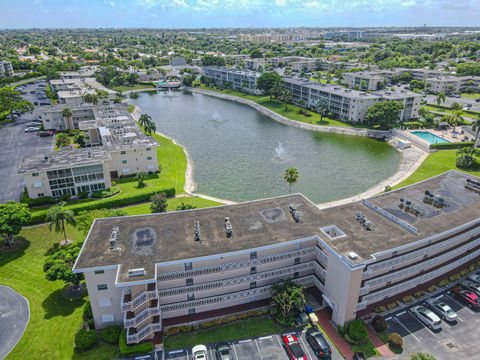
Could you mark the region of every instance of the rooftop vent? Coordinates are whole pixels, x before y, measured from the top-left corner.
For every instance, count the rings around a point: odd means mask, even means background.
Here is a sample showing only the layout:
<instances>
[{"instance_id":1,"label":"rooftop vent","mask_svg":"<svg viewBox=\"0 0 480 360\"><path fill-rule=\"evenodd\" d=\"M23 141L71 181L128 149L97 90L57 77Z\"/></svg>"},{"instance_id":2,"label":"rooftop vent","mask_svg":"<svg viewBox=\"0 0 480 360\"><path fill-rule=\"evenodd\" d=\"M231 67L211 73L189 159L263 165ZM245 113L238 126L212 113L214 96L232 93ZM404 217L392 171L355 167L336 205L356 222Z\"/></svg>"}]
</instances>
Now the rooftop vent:
<instances>
[{"instance_id":1,"label":"rooftop vent","mask_svg":"<svg viewBox=\"0 0 480 360\"><path fill-rule=\"evenodd\" d=\"M431 191L427 190L425 192L424 200L422 200L426 203L431 204L436 207L438 208L442 208L448 206L446 203L444 198L434 194Z\"/></svg>"},{"instance_id":2,"label":"rooftop vent","mask_svg":"<svg viewBox=\"0 0 480 360\"><path fill-rule=\"evenodd\" d=\"M359 211L356 212L356 217L357 219L362 225L365 229L369 231L373 231L374 229L373 223L371 223L363 213Z\"/></svg>"},{"instance_id":3,"label":"rooftop vent","mask_svg":"<svg viewBox=\"0 0 480 360\"><path fill-rule=\"evenodd\" d=\"M351 260L355 260L358 259L358 254L352 251L353 252L349 252L348 255L348 256Z\"/></svg>"},{"instance_id":4,"label":"rooftop vent","mask_svg":"<svg viewBox=\"0 0 480 360\"><path fill-rule=\"evenodd\" d=\"M399 207L405 211L411 213L416 216L423 216L425 215L425 211L421 208L413 204L411 200L401 198Z\"/></svg>"},{"instance_id":5,"label":"rooftop vent","mask_svg":"<svg viewBox=\"0 0 480 360\"><path fill-rule=\"evenodd\" d=\"M225 223L224 223L226 235L227 238L231 238L233 235L233 230L231 222L229 217L225 217Z\"/></svg>"},{"instance_id":6,"label":"rooftop vent","mask_svg":"<svg viewBox=\"0 0 480 360\"><path fill-rule=\"evenodd\" d=\"M47 153L44 155L44 159L47 163L49 159L49 155Z\"/></svg>"},{"instance_id":7,"label":"rooftop vent","mask_svg":"<svg viewBox=\"0 0 480 360\"><path fill-rule=\"evenodd\" d=\"M119 230L118 226L114 226L111 233L110 240L109 238L110 249L113 250L117 249L117 240L119 232Z\"/></svg>"},{"instance_id":8,"label":"rooftop vent","mask_svg":"<svg viewBox=\"0 0 480 360\"><path fill-rule=\"evenodd\" d=\"M480 194L480 182L472 179L466 179L465 188L467 188L467 189Z\"/></svg>"},{"instance_id":9,"label":"rooftop vent","mask_svg":"<svg viewBox=\"0 0 480 360\"><path fill-rule=\"evenodd\" d=\"M199 221L195 220L193 223L194 229L194 237L195 241L201 241L201 234L200 225Z\"/></svg>"},{"instance_id":10,"label":"rooftop vent","mask_svg":"<svg viewBox=\"0 0 480 360\"><path fill-rule=\"evenodd\" d=\"M334 239L344 237L347 235L335 225L329 225L331 226L322 227L320 230L325 234L331 239Z\"/></svg>"},{"instance_id":11,"label":"rooftop vent","mask_svg":"<svg viewBox=\"0 0 480 360\"><path fill-rule=\"evenodd\" d=\"M128 272L128 277L133 277L144 276L145 274L145 269L143 268L136 268L134 269L129 269Z\"/></svg>"},{"instance_id":12,"label":"rooftop vent","mask_svg":"<svg viewBox=\"0 0 480 360\"><path fill-rule=\"evenodd\" d=\"M300 212L297 209L295 205L291 204L289 206L290 213L295 222L298 223L300 222L301 218Z\"/></svg>"}]
</instances>

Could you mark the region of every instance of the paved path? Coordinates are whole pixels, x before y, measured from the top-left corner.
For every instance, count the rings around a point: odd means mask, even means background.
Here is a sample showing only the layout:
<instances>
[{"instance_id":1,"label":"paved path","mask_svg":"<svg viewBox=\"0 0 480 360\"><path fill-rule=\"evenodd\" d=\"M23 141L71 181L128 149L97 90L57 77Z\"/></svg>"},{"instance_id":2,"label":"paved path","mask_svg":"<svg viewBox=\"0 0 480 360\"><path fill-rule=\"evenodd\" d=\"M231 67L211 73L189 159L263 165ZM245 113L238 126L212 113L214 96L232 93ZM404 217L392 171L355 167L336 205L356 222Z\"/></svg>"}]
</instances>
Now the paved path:
<instances>
[{"instance_id":1,"label":"paved path","mask_svg":"<svg viewBox=\"0 0 480 360\"><path fill-rule=\"evenodd\" d=\"M381 341L373 330L368 326L367 327L368 334L373 344L377 349L382 356L385 357L392 357L396 355L391 351L389 347Z\"/></svg>"},{"instance_id":2,"label":"paved path","mask_svg":"<svg viewBox=\"0 0 480 360\"><path fill-rule=\"evenodd\" d=\"M331 322L330 317L326 310L322 310L315 312L318 318L318 322L319 324L338 349L347 360L351 360L354 354L350 347L344 339L337 333L335 328Z\"/></svg>"},{"instance_id":3,"label":"paved path","mask_svg":"<svg viewBox=\"0 0 480 360\"><path fill-rule=\"evenodd\" d=\"M9 287L0 285L0 359L4 359L15 346L22 337L28 323L30 314L29 309L29 304L27 299Z\"/></svg>"}]
</instances>

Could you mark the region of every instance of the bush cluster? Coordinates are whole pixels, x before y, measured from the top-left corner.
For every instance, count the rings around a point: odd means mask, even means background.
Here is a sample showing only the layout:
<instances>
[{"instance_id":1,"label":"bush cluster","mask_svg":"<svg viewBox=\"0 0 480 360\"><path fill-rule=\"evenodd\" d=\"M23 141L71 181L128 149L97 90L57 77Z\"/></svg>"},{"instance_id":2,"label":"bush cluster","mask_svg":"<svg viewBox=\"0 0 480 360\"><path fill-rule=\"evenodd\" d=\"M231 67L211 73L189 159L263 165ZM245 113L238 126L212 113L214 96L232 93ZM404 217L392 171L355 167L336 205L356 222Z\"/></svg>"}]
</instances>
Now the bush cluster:
<instances>
[{"instance_id":1,"label":"bush cluster","mask_svg":"<svg viewBox=\"0 0 480 360\"><path fill-rule=\"evenodd\" d=\"M403 340L401 336L397 333L391 333L388 337L388 342L390 347L399 349L403 347Z\"/></svg>"},{"instance_id":2,"label":"bush cluster","mask_svg":"<svg viewBox=\"0 0 480 360\"><path fill-rule=\"evenodd\" d=\"M372 323L372 325L374 329L377 333L381 333L387 330L388 326L388 325L386 321L383 316L377 315L373 318Z\"/></svg>"},{"instance_id":3,"label":"bush cluster","mask_svg":"<svg viewBox=\"0 0 480 360\"><path fill-rule=\"evenodd\" d=\"M381 313L385 311L386 311L386 307L384 306L377 306L374 310L375 313Z\"/></svg>"},{"instance_id":4,"label":"bush cluster","mask_svg":"<svg viewBox=\"0 0 480 360\"><path fill-rule=\"evenodd\" d=\"M130 356L134 355L147 353L153 351L154 347L153 343L152 342L148 342L132 345L128 345L126 341L126 330L122 328L121 333L119 339L119 350L121 355L124 356Z\"/></svg>"},{"instance_id":5,"label":"bush cluster","mask_svg":"<svg viewBox=\"0 0 480 360\"><path fill-rule=\"evenodd\" d=\"M118 344L122 328L117 326L110 326L112 327L108 327L101 329L99 335L100 335L100 339L105 342L113 345Z\"/></svg>"},{"instance_id":6,"label":"bush cluster","mask_svg":"<svg viewBox=\"0 0 480 360\"><path fill-rule=\"evenodd\" d=\"M413 296L411 295L406 295L408 296L404 296L402 299L402 302L406 304L409 303L414 300Z\"/></svg>"},{"instance_id":7,"label":"bush cluster","mask_svg":"<svg viewBox=\"0 0 480 360\"><path fill-rule=\"evenodd\" d=\"M88 330L80 329L75 336L75 349L78 351L84 351L92 348L97 342L97 334L95 330Z\"/></svg>"},{"instance_id":8,"label":"bush cluster","mask_svg":"<svg viewBox=\"0 0 480 360\"><path fill-rule=\"evenodd\" d=\"M55 198L48 196L37 198L31 198L27 197L22 199L22 202L27 204L30 207L40 206L47 205L55 204L56 202Z\"/></svg>"},{"instance_id":9,"label":"bush cluster","mask_svg":"<svg viewBox=\"0 0 480 360\"><path fill-rule=\"evenodd\" d=\"M367 339L368 335L366 327L364 323L361 319L357 319L350 322L346 325L346 330L344 327L344 331L348 337L351 341L357 343L363 341Z\"/></svg>"},{"instance_id":10,"label":"bush cluster","mask_svg":"<svg viewBox=\"0 0 480 360\"><path fill-rule=\"evenodd\" d=\"M88 301L84 304L83 309L83 313L82 317L84 321L87 321L93 319L93 313L91 307L90 301Z\"/></svg>"},{"instance_id":11,"label":"bush cluster","mask_svg":"<svg viewBox=\"0 0 480 360\"><path fill-rule=\"evenodd\" d=\"M430 147L432 149L444 150L451 149L457 149L467 147L471 147L473 146L473 142L462 142L458 143L441 143L431 144Z\"/></svg>"}]
</instances>

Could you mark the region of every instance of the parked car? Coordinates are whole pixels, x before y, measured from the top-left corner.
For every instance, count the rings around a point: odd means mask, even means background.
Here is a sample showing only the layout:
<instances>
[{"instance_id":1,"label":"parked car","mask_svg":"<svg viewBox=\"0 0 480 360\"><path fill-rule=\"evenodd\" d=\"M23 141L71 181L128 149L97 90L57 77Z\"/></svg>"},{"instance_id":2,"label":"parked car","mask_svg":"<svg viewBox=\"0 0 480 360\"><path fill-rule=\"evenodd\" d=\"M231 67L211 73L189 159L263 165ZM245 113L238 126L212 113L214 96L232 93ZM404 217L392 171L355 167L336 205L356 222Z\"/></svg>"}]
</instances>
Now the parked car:
<instances>
[{"instance_id":1,"label":"parked car","mask_svg":"<svg viewBox=\"0 0 480 360\"><path fill-rule=\"evenodd\" d=\"M460 286L467 290L471 291L479 297L480 297L480 284L470 281L467 280L460 283Z\"/></svg>"},{"instance_id":2,"label":"parked car","mask_svg":"<svg viewBox=\"0 0 480 360\"><path fill-rule=\"evenodd\" d=\"M52 130L48 130L50 131L40 131L36 134L41 137L47 137L52 136L56 133Z\"/></svg>"},{"instance_id":3,"label":"parked car","mask_svg":"<svg viewBox=\"0 0 480 360\"><path fill-rule=\"evenodd\" d=\"M26 133L31 132L36 132L40 130L40 128L38 127L27 127L24 132Z\"/></svg>"},{"instance_id":4,"label":"parked car","mask_svg":"<svg viewBox=\"0 0 480 360\"><path fill-rule=\"evenodd\" d=\"M424 306L419 305L411 308L410 311L418 320L430 329L433 330L437 330L441 329L441 321L439 317L433 312L428 308Z\"/></svg>"},{"instance_id":5,"label":"parked car","mask_svg":"<svg viewBox=\"0 0 480 360\"><path fill-rule=\"evenodd\" d=\"M313 327L308 329L306 333L306 337L307 341L315 354L319 359L329 359L331 355L331 349L327 341L323 335L316 327Z\"/></svg>"},{"instance_id":6,"label":"parked car","mask_svg":"<svg viewBox=\"0 0 480 360\"><path fill-rule=\"evenodd\" d=\"M301 327L307 325L309 321L309 319L306 313L304 312L300 312L297 316L295 320L295 323L297 327Z\"/></svg>"},{"instance_id":7,"label":"parked car","mask_svg":"<svg viewBox=\"0 0 480 360\"><path fill-rule=\"evenodd\" d=\"M479 309L480 307L480 299L476 294L469 290L467 290L460 286L456 286L451 289L451 290L454 295L458 299L470 308L475 309Z\"/></svg>"},{"instance_id":8,"label":"parked car","mask_svg":"<svg viewBox=\"0 0 480 360\"><path fill-rule=\"evenodd\" d=\"M283 335L283 340L285 348L289 357L289 359L294 360L307 360L307 356L305 354L298 340L297 336L294 334L289 334L284 336Z\"/></svg>"},{"instance_id":9,"label":"parked car","mask_svg":"<svg viewBox=\"0 0 480 360\"><path fill-rule=\"evenodd\" d=\"M208 351L206 346L204 345L197 345L192 348L192 360L208 360Z\"/></svg>"},{"instance_id":10,"label":"parked car","mask_svg":"<svg viewBox=\"0 0 480 360\"><path fill-rule=\"evenodd\" d=\"M480 274L470 274L468 277L468 279L476 283L480 284Z\"/></svg>"},{"instance_id":11,"label":"parked car","mask_svg":"<svg viewBox=\"0 0 480 360\"><path fill-rule=\"evenodd\" d=\"M32 122L27 123L26 126L29 127L40 127L38 126L42 123L40 121L40 123L32 121Z\"/></svg>"},{"instance_id":12,"label":"parked car","mask_svg":"<svg viewBox=\"0 0 480 360\"><path fill-rule=\"evenodd\" d=\"M451 322L456 321L457 317L457 315L455 311L447 304L439 299L432 298L426 300L426 303L430 309L440 316L442 320Z\"/></svg>"},{"instance_id":13,"label":"parked car","mask_svg":"<svg viewBox=\"0 0 480 360\"><path fill-rule=\"evenodd\" d=\"M480 98L478 98L474 100L476 101L474 102L480 102Z\"/></svg>"},{"instance_id":14,"label":"parked car","mask_svg":"<svg viewBox=\"0 0 480 360\"><path fill-rule=\"evenodd\" d=\"M225 343L221 343L216 345L216 356L217 360L229 360L233 359L233 358L229 344Z\"/></svg>"}]
</instances>

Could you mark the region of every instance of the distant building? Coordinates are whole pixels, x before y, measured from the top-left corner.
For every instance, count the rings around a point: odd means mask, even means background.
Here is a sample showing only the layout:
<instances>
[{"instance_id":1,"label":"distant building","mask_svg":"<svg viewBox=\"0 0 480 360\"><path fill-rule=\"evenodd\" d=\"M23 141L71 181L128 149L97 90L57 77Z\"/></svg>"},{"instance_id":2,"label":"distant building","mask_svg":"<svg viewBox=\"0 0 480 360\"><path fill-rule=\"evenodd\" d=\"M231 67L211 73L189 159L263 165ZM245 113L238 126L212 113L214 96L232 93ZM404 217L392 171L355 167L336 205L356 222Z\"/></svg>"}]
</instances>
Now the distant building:
<instances>
[{"instance_id":1,"label":"distant building","mask_svg":"<svg viewBox=\"0 0 480 360\"><path fill-rule=\"evenodd\" d=\"M457 94L465 92L475 92L475 93L480 91L480 77L472 76L463 76L459 77L453 76L440 76L436 77L431 77L425 80L428 85L428 91L435 93L443 92L447 94Z\"/></svg>"},{"instance_id":2,"label":"distant building","mask_svg":"<svg viewBox=\"0 0 480 360\"><path fill-rule=\"evenodd\" d=\"M52 89L57 95L59 103L72 106L79 106L84 103L84 96L89 93L91 94L95 94L99 91L107 92L107 97L103 99L99 99L100 102L112 102L116 97L118 93L98 83L95 78L87 77L83 77L79 74L76 78L72 73L68 73L66 78L51 80L50 83Z\"/></svg>"},{"instance_id":3,"label":"distant building","mask_svg":"<svg viewBox=\"0 0 480 360\"><path fill-rule=\"evenodd\" d=\"M14 75L13 67L12 66L11 62L5 61L0 61L0 79L2 78L9 77L13 77Z\"/></svg>"},{"instance_id":4,"label":"distant building","mask_svg":"<svg viewBox=\"0 0 480 360\"><path fill-rule=\"evenodd\" d=\"M185 58L183 57L171 57L169 63L172 66L180 66L187 65L187 62Z\"/></svg>"},{"instance_id":5,"label":"distant building","mask_svg":"<svg viewBox=\"0 0 480 360\"><path fill-rule=\"evenodd\" d=\"M202 75L217 85L217 86L230 87L235 90L258 95L262 92L256 88L256 83L257 79L260 75L260 73L249 71L242 71L219 67L204 67L202 70Z\"/></svg>"}]
</instances>

